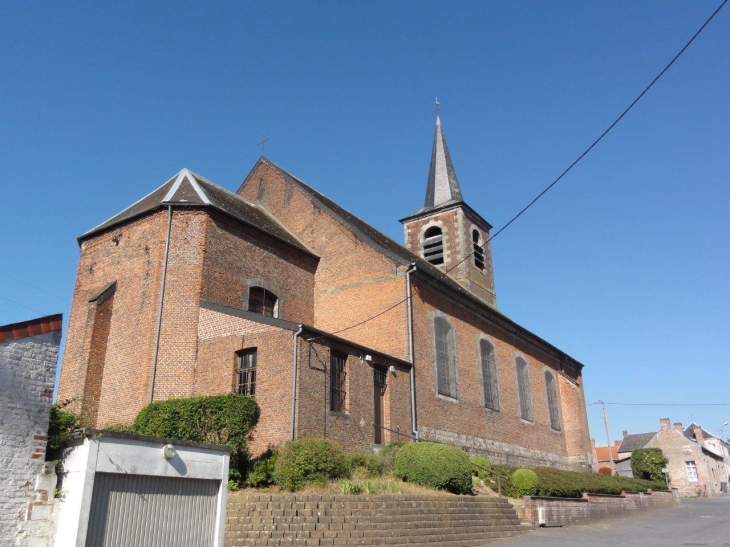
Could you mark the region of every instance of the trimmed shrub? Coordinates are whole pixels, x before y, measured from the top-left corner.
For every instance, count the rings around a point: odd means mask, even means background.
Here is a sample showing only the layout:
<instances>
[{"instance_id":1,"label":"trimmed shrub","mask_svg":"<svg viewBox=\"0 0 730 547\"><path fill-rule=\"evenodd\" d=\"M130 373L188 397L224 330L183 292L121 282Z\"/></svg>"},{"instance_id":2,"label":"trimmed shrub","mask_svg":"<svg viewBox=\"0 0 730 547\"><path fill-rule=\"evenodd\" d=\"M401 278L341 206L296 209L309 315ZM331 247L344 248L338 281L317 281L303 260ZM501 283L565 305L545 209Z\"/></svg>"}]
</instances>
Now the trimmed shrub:
<instances>
[{"instance_id":1,"label":"trimmed shrub","mask_svg":"<svg viewBox=\"0 0 730 547\"><path fill-rule=\"evenodd\" d=\"M472 481L472 466L467 454L454 446L427 442L418 443L411 443L400 448L396 457L394 475L399 478L424 486L439 489L444 489L457 494L471 493Z\"/></svg>"},{"instance_id":2,"label":"trimmed shrub","mask_svg":"<svg viewBox=\"0 0 730 547\"><path fill-rule=\"evenodd\" d=\"M601 467L598 472L600 473L598 474L610 476L613 474L611 468L605 467Z\"/></svg>"},{"instance_id":3,"label":"trimmed shrub","mask_svg":"<svg viewBox=\"0 0 730 547\"><path fill-rule=\"evenodd\" d=\"M512 492L516 497L536 495L537 494L539 481L537 474L532 469L517 469L512 475L510 479Z\"/></svg>"},{"instance_id":4,"label":"trimmed shrub","mask_svg":"<svg viewBox=\"0 0 730 547\"><path fill-rule=\"evenodd\" d=\"M278 452L276 449L271 448L253 461L246 478L247 485L253 487L264 487L274 485L274 473Z\"/></svg>"},{"instance_id":5,"label":"trimmed shrub","mask_svg":"<svg viewBox=\"0 0 730 547\"><path fill-rule=\"evenodd\" d=\"M325 439L302 439L293 441L288 441L280 450L275 464L274 479L277 486L293 492L299 490L308 484L321 484L329 480L349 477L350 473L348 463L339 444Z\"/></svg>"},{"instance_id":6,"label":"trimmed shrub","mask_svg":"<svg viewBox=\"0 0 730 547\"><path fill-rule=\"evenodd\" d=\"M398 452L406 443L402 441L391 441L382 448L379 454L383 461L384 465L384 471L389 473L393 471L395 464L395 460Z\"/></svg>"},{"instance_id":7,"label":"trimmed shrub","mask_svg":"<svg viewBox=\"0 0 730 547\"><path fill-rule=\"evenodd\" d=\"M489 473L481 468L491 469L491 465L489 461L485 458L480 456L475 456L470 459L473 467L472 471L473 475L479 477L482 481L487 481L489 477Z\"/></svg>"},{"instance_id":8,"label":"trimmed shrub","mask_svg":"<svg viewBox=\"0 0 730 547\"><path fill-rule=\"evenodd\" d=\"M152 403L141 410L134 422L134 433L187 441L224 445L232 447L229 479L239 484L248 460L248 443L251 438L251 432L258 422L260 411L254 398L235 394L228 394L219 396L199 396L187 398L170 399Z\"/></svg>"},{"instance_id":9,"label":"trimmed shrub","mask_svg":"<svg viewBox=\"0 0 730 547\"><path fill-rule=\"evenodd\" d=\"M536 494L540 496L579 498L584 493L606 494L619 495L622 491L631 492L644 492L649 489L658 490L666 490L665 482L658 482L627 478L619 476L610 476L586 472L563 471L551 468L536 468L534 470L538 477L539 482Z\"/></svg>"},{"instance_id":10,"label":"trimmed shrub","mask_svg":"<svg viewBox=\"0 0 730 547\"><path fill-rule=\"evenodd\" d=\"M631 467L634 478L656 481L665 481L665 477L661 469L667 466L668 460L663 454L662 450L658 448L643 448L641 449L636 449L631 452Z\"/></svg>"}]
</instances>

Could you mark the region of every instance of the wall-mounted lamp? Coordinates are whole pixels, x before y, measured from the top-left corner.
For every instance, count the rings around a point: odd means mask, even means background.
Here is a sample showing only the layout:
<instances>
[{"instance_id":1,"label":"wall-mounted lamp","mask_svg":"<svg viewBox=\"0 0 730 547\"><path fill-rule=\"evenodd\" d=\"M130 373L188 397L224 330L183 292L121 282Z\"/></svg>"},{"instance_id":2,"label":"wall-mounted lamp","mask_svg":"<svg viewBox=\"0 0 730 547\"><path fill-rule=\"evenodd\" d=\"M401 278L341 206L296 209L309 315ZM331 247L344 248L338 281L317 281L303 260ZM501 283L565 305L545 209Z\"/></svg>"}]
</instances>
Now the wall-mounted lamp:
<instances>
[{"instance_id":1,"label":"wall-mounted lamp","mask_svg":"<svg viewBox=\"0 0 730 547\"><path fill-rule=\"evenodd\" d=\"M173 445L171 444L166 444L163 448L162 450L164 458L168 460L172 459L176 455L176 451Z\"/></svg>"},{"instance_id":2,"label":"wall-mounted lamp","mask_svg":"<svg viewBox=\"0 0 730 547\"><path fill-rule=\"evenodd\" d=\"M365 356L365 361L370 362L373 360L371 355L367 354Z\"/></svg>"}]
</instances>

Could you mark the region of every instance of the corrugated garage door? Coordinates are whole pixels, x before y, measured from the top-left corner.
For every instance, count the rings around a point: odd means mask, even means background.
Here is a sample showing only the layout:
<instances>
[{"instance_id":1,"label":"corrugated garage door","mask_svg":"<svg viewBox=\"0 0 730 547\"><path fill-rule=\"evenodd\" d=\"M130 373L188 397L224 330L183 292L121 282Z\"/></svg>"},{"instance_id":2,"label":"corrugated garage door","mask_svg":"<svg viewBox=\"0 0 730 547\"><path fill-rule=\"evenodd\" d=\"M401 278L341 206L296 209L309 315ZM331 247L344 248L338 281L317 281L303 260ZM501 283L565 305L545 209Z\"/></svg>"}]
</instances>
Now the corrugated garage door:
<instances>
[{"instance_id":1,"label":"corrugated garage door","mask_svg":"<svg viewBox=\"0 0 730 547\"><path fill-rule=\"evenodd\" d=\"M97 473L95 477L86 547L177 547L181 546L198 547L209 547L213 546L216 516L216 503L220 481L102 473Z\"/></svg>"}]
</instances>

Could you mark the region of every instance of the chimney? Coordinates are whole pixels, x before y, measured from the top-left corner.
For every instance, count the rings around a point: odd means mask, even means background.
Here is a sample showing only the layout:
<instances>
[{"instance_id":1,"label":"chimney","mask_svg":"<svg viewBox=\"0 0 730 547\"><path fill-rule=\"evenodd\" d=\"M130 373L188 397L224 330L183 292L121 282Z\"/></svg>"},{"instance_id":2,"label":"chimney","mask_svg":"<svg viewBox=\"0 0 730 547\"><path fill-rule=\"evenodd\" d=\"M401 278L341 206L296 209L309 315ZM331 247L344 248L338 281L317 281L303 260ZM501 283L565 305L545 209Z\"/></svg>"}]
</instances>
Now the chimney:
<instances>
[{"instance_id":1,"label":"chimney","mask_svg":"<svg viewBox=\"0 0 730 547\"><path fill-rule=\"evenodd\" d=\"M625 437L628 435L628 431L626 430L622 430L622 436Z\"/></svg>"},{"instance_id":2,"label":"chimney","mask_svg":"<svg viewBox=\"0 0 730 547\"><path fill-rule=\"evenodd\" d=\"M674 427L678 432L683 433L684 431L683 424L680 422L675 422L674 425Z\"/></svg>"},{"instance_id":3,"label":"chimney","mask_svg":"<svg viewBox=\"0 0 730 547\"><path fill-rule=\"evenodd\" d=\"M701 427L697 425L694 425L694 432L695 440L696 440L698 444L703 445L704 443L704 438Z\"/></svg>"},{"instance_id":4,"label":"chimney","mask_svg":"<svg viewBox=\"0 0 730 547\"><path fill-rule=\"evenodd\" d=\"M617 447L621 445L622 441L623 440L616 440L615 442L615 446Z\"/></svg>"},{"instance_id":5,"label":"chimney","mask_svg":"<svg viewBox=\"0 0 730 547\"><path fill-rule=\"evenodd\" d=\"M660 428L663 432L670 429L670 419L668 418L664 418L660 419Z\"/></svg>"}]
</instances>

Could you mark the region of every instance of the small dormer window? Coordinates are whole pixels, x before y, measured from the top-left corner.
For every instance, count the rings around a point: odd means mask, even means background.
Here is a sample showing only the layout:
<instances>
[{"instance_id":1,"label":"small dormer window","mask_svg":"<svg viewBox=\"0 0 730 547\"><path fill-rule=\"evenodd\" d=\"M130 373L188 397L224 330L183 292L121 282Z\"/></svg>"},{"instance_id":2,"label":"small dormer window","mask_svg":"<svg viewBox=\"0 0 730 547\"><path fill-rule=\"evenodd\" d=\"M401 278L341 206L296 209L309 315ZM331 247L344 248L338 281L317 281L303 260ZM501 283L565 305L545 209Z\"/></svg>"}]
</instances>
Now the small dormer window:
<instances>
[{"instance_id":1,"label":"small dormer window","mask_svg":"<svg viewBox=\"0 0 730 547\"><path fill-rule=\"evenodd\" d=\"M483 246L480 242L480 235L478 230L474 229L472 234L473 246L473 251L474 265L480 270L484 270L485 267L484 250Z\"/></svg>"},{"instance_id":2,"label":"small dormer window","mask_svg":"<svg viewBox=\"0 0 730 547\"><path fill-rule=\"evenodd\" d=\"M278 298L271 292L261 287L250 287L249 294L248 311L270 317L276 317L278 310Z\"/></svg>"},{"instance_id":3,"label":"small dormer window","mask_svg":"<svg viewBox=\"0 0 730 547\"><path fill-rule=\"evenodd\" d=\"M424 258L433 265L440 265L444 263L443 242L443 236L442 231L438 226L433 226L426 230L424 234L423 248Z\"/></svg>"}]
</instances>

